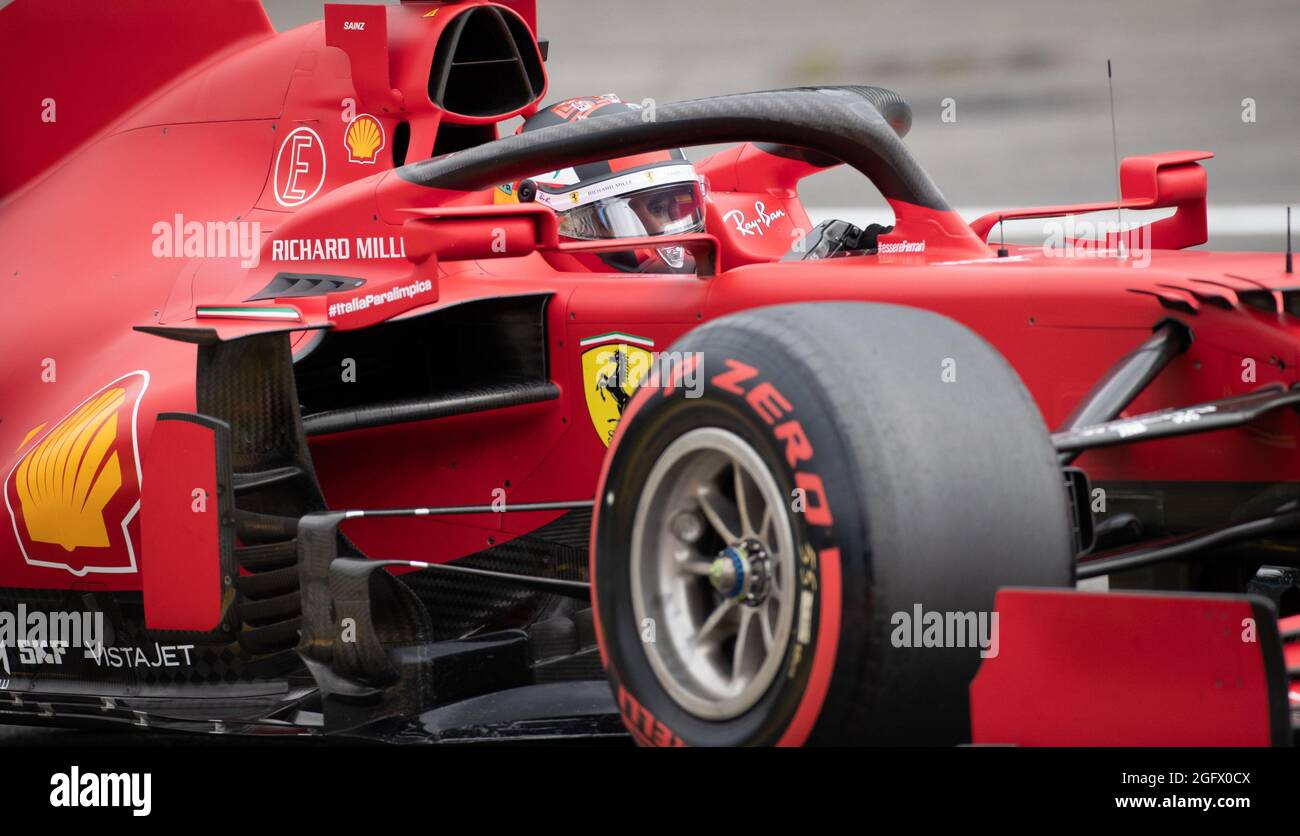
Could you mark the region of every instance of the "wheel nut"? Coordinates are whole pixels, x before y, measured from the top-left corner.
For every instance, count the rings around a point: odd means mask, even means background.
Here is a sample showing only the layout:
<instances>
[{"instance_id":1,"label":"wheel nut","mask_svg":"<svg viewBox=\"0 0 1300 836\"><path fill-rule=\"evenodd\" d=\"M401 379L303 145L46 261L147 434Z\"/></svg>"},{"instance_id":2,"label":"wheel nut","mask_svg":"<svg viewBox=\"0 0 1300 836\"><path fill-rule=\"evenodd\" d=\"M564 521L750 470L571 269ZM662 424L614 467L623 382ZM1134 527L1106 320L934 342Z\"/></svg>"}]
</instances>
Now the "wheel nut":
<instances>
[{"instance_id":1,"label":"wheel nut","mask_svg":"<svg viewBox=\"0 0 1300 836\"><path fill-rule=\"evenodd\" d=\"M683 511L675 516L671 525L674 535L682 542L688 544L694 544L702 538L705 530L704 523L699 515L689 511Z\"/></svg>"},{"instance_id":2,"label":"wheel nut","mask_svg":"<svg viewBox=\"0 0 1300 836\"><path fill-rule=\"evenodd\" d=\"M726 598L736 598L744 593L748 578L748 566L743 550L735 547L729 547L710 564L709 579L714 589Z\"/></svg>"}]
</instances>

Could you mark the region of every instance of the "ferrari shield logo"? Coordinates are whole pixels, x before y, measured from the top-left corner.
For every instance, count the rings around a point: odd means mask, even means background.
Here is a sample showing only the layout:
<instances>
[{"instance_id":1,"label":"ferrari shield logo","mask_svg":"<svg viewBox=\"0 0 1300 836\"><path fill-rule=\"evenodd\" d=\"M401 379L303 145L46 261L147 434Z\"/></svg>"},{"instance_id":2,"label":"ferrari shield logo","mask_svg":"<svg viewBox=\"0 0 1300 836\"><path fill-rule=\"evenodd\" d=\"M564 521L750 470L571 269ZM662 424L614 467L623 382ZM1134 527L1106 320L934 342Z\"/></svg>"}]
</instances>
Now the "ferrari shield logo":
<instances>
[{"instance_id":1,"label":"ferrari shield logo","mask_svg":"<svg viewBox=\"0 0 1300 836\"><path fill-rule=\"evenodd\" d=\"M650 371L653 360L653 340L617 332L613 332L580 340L585 399L592 422L602 443L609 446L623 412L635 389Z\"/></svg>"},{"instance_id":2,"label":"ferrari shield logo","mask_svg":"<svg viewBox=\"0 0 1300 836\"><path fill-rule=\"evenodd\" d=\"M23 558L29 565L64 569L79 577L91 573L127 573L137 571L138 522L133 525L139 510L141 470L136 434L138 408L149 381L148 372L136 371L117 379L86 399L53 426L41 425L23 442L22 455L4 481L4 499Z\"/></svg>"}]
</instances>

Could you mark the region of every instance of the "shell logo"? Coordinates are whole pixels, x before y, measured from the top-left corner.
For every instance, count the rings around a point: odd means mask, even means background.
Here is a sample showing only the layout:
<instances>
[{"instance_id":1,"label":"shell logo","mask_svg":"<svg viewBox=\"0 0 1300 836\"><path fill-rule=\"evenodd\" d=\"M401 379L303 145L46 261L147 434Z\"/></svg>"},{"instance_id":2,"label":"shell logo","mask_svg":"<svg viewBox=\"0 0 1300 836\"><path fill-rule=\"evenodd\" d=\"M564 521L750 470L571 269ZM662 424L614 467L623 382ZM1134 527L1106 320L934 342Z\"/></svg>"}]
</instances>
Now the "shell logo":
<instances>
[{"instance_id":1,"label":"shell logo","mask_svg":"<svg viewBox=\"0 0 1300 836\"><path fill-rule=\"evenodd\" d=\"M148 372L136 371L117 379L89 397L47 430L43 424L31 432L17 451L23 454L4 482L4 498L22 554L29 565L64 569L79 577L91 572L126 573L137 571L135 544L138 539L138 524L132 525L139 511L141 470L136 435L136 420L140 401L149 383Z\"/></svg>"},{"instance_id":2,"label":"shell logo","mask_svg":"<svg viewBox=\"0 0 1300 836\"><path fill-rule=\"evenodd\" d=\"M386 137L382 124L371 114L359 114L350 122L345 130L345 144L348 150L349 162L363 164L375 164L377 153L385 147Z\"/></svg>"}]
</instances>

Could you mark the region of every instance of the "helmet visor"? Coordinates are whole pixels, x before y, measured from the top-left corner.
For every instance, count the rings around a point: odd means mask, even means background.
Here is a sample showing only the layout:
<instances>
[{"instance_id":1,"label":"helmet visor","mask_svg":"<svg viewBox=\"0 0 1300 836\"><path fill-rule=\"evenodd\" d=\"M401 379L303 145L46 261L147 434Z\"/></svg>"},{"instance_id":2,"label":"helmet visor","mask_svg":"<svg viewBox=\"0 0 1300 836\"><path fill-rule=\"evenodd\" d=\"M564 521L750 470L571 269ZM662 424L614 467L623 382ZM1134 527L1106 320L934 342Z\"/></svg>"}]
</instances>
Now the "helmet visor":
<instances>
[{"instance_id":1,"label":"helmet visor","mask_svg":"<svg viewBox=\"0 0 1300 836\"><path fill-rule=\"evenodd\" d=\"M560 213L559 234L568 238L592 240L663 236L702 231L704 227L704 210L701 185L697 179L648 188L629 194L609 196Z\"/></svg>"}]
</instances>

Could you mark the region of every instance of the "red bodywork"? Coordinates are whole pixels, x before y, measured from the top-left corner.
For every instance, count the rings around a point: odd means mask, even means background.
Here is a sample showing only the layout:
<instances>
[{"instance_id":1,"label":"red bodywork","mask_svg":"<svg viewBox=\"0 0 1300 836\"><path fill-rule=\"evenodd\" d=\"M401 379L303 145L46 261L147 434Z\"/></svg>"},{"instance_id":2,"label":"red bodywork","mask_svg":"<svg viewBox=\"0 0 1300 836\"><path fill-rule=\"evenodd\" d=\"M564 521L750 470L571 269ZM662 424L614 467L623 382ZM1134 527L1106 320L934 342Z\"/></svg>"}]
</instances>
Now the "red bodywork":
<instances>
[{"instance_id":1,"label":"red bodywork","mask_svg":"<svg viewBox=\"0 0 1300 836\"><path fill-rule=\"evenodd\" d=\"M74 106L98 100L100 88L66 65L50 78L60 120L42 127L52 140L14 148L26 168L7 169L0 233L8 287L0 444L5 474L78 404L125 374L147 371L148 383L133 418L121 412L117 438L126 454L128 429L146 458L157 413L194 409L195 348L131 329L146 325L216 327L224 339L270 328L354 327L375 321L330 321L321 297L292 301L302 319L287 323L195 317L196 307L241 304L286 265L271 259L275 240L345 237L404 243L407 257L293 262L294 271L356 275L377 286L426 276L434 281L426 302L396 312L407 317L481 297L547 293L548 369L564 394L558 401L313 439L312 454L330 507L408 507L490 501L493 489L507 484L514 503L589 497L605 448L591 426L582 394L580 340L607 332L632 332L662 349L704 320L755 306L814 300L869 300L925 307L959 320L981 334L1010 360L1054 428L1109 366L1171 315L1193 325L1197 342L1133 405L1132 412L1189 404L1297 380L1296 320L1239 304L1237 291L1289 287L1281 255L1156 251L1147 265L1105 257L1048 257L1038 248L1016 247L1002 260L981 241L997 218L987 217L969 226L957 215L896 203L894 241L925 241L925 252L796 263L773 263L810 224L796 193L797 180L817 169L744 144L698 163L711 182L708 233L717 240L721 270L711 278L568 271L557 247L542 255L546 234L534 206L492 205L492 194L435 192L397 178L382 148L373 164L350 162L340 102L354 99L357 113L373 112L390 142L399 121L410 122L410 148L431 147L445 115L422 94L423 74L439 32L476 3L328 8L325 21L276 35L252 2L231 4L218 15L143 15L130 26L177 27L199 44L172 58L178 76L151 90L137 73L116 88L125 113L98 126L63 125L80 117ZM1094 480L1291 482L1296 476L1294 415L1284 411L1264 427L1089 453L1079 462ZM1177 215L1155 224L1155 244L1186 246L1204 238L1204 152L1134 158L1124 164L1126 204L1134 209L1180 205ZM535 528L555 514L508 514L449 520L430 538L425 528L355 523L348 532L369 554L446 561ZM0 587L141 589L142 577L117 537L99 564L68 553L70 569L26 558L17 531L0 542ZM260 265L245 270L238 257L198 258L175 253L158 258L160 224L238 220L261 224ZM323 145L324 174L314 170L320 157L304 157L315 195L292 208L276 203L293 132L304 127ZM488 239L501 225L526 254L479 252L454 242ZM362 16L389 37L348 47L343 22ZM1094 205L1001 213L1010 218L1107 208ZM8 58L20 65L35 45L6 43ZM3 13L13 19L36 11L21 1ZM139 518L127 523L133 550L140 543ZM1244 359L1257 361L1255 380L1243 382ZM311 330L295 333L295 349L309 346ZM456 219L429 222L441 206ZM82 571L100 564L124 571ZM82 141L62 139L80 127Z\"/></svg>"},{"instance_id":2,"label":"red bodywork","mask_svg":"<svg viewBox=\"0 0 1300 836\"><path fill-rule=\"evenodd\" d=\"M1280 656L1274 646L1266 653L1242 653L1243 634L1264 615L1250 600L1230 596L1114 593L1107 595L1081 595L1067 590L1005 590L998 593L997 606L1005 639L993 664L984 664L971 687L972 736L975 743L1072 746L1243 746L1287 745L1287 702L1274 690L1281 671L1268 671L1269 663ZM1172 664L1152 664L1153 659L1177 660Z\"/></svg>"},{"instance_id":3,"label":"red bodywork","mask_svg":"<svg viewBox=\"0 0 1300 836\"><path fill-rule=\"evenodd\" d=\"M1121 171L1127 210L1178 210L1146 231L1157 251L1126 259L1084 251L1067 257L1015 245L1003 259L985 241L998 220L1114 209L1104 203L1002 212L969 224L957 215L894 201L893 252L816 262L778 262L811 222L797 195L797 181L818 169L745 143L696 164L711 182L706 234L685 242L704 256L716 249L716 276L589 273L558 240L549 209L499 201L494 192L439 192L394 175L392 146L403 122L409 127L407 163L427 158L446 126L489 125L534 111L538 102L488 118L446 113L424 88L439 35L482 1L327 7L324 20L277 35L255 0L206 5L138 2L128 17L63 4L21 0L0 12L0 51L6 68L41 78L41 89L25 84L24 110L48 95L58 119L15 129L0 178L0 247L7 304L0 364L0 473L5 474L6 533L0 536L0 588L158 591L158 577L186 578L185 564L168 565L150 582L149 524L175 511L151 506L153 454L191 462L199 486L210 482L212 461L185 453L206 438L202 428L172 429L156 450L158 413L195 411L196 347L134 328L212 329L222 338L290 328L296 354L308 353L319 330L361 328L488 298L546 294L546 369L562 393L558 400L310 439L311 452L329 508L386 508L489 503L504 485L511 504L590 498L607 448L585 405L581 341L613 332L634 335L661 351L703 321L758 306L820 300L879 301L931 309L968 325L1003 353L1034 397L1049 428L1057 428L1106 370L1169 317L1189 324L1196 340L1128 410L1132 415L1297 382L1299 323L1280 291L1296 284L1279 255L1184 250L1205 240L1205 152L1180 152L1129 159ZM1247 428L1089 452L1077 462L1095 482L1293 482L1298 474L1295 414L1283 409ZM464 516L407 525L365 519L348 524L347 533L369 556L446 562L535 529L560 515L552 512ZM353 294L248 302L287 268L364 279L370 292L427 281L428 287L381 309L340 312ZM185 223L257 223L258 265L246 268L238 256L186 253ZM277 259L288 241L353 241L348 259ZM21 512L25 501L75 525L69 543L43 541ZM383 143L369 155L348 136L358 114L380 127ZM107 501L100 506L69 469L78 456L95 466ZM68 48L27 36L38 16ZM527 0L505 5L536 31L535 8ZM1262 292L1275 306L1251 306L1238 294ZM105 398L99 419L77 410ZM354 257L363 239L376 257ZM161 628L176 614L158 608ZM487 245L504 229L504 247Z\"/></svg>"}]
</instances>

